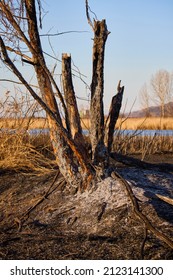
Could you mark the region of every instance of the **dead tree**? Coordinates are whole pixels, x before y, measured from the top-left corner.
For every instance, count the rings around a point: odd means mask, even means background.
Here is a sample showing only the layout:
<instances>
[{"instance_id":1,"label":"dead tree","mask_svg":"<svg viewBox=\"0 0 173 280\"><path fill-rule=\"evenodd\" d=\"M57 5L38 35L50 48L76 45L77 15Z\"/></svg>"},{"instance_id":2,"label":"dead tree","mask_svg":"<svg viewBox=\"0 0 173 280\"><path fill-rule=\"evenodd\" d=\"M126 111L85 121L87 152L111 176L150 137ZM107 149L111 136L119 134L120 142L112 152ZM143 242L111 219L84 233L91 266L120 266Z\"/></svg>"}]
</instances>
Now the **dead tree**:
<instances>
[{"instance_id":1,"label":"dead tree","mask_svg":"<svg viewBox=\"0 0 173 280\"><path fill-rule=\"evenodd\" d=\"M41 20L40 9L41 1L30 0L18 1L8 1L4 0L0 1L1 17L1 28L0 45L1 59L27 89L35 100L37 101L46 112L49 126L51 140L57 164L67 183L73 186L80 186L84 189L89 185L95 177L95 166L102 165L103 169L107 167L109 155L113 139L113 128L115 124L115 115L113 107L119 106L117 112L119 112L121 103L118 98L113 103L110 115L109 126L109 130L104 130L105 126L103 104L104 82L104 67L105 45L109 32L107 28L105 20L99 21L97 20L91 21L89 15L88 1L86 1L86 10L88 21L92 28L94 33L93 46L93 69L91 87L91 102L90 109L91 125L90 132L92 155L92 159L88 156L82 131L72 79L71 70L71 58L68 54L63 54L62 59L62 71L64 95L62 94L46 64L40 38L38 27L38 17L41 25ZM12 58L14 54L20 58L24 64L28 64L34 69L40 93L39 96L32 86L28 82L15 63ZM65 125L62 119L55 94L59 99L64 112L65 120ZM30 55L23 54L23 45ZM121 99L124 88L120 88ZM38 3L38 14L36 8Z\"/></svg>"},{"instance_id":2,"label":"dead tree","mask_svg":"<svg viewBox=\"0 0 173 280\"><path fill-rule=\"evenodd\" d=\"M90 133L92 149L92 156L94 163L98 164L101 157L105 157L106 155L105 153L106 151L104 143L104 118L103 103L104 81L104 62L105 44L109 33L107 29L106 23L105 19L101 21L94 21L93 28L94 33L93 56L93 73L91 87L91 107L90 105L91 124Z\"/></svg>"}]
</instances>

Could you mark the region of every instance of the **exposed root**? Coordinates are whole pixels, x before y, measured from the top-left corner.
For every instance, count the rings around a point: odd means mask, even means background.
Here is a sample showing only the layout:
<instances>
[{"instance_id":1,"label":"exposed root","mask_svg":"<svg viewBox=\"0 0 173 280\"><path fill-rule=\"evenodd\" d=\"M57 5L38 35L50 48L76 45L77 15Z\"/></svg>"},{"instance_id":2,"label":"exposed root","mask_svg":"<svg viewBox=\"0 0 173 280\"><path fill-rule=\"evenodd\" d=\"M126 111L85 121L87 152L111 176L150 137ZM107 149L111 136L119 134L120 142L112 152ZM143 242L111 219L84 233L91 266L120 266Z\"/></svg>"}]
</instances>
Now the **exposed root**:
<instances>
[{"instance_id":1,"label":"exposed root","mask_svg":"<svg viewBox=\"0 0 173 280\"><path fill-rule=\"evenodd\" d=\"M166 243L169 247L173 249L173 241L167 237L164 233L161 232L153 226L146 216L140 211L139 205L137 200L134 194L130 185L129 184L121 175L114 171L111 175L113 176L111 177L115 179L118 178L122 182L126 189L128 195L130 199L133 206L133 210L137 217L138 217L144 222L146 229L147 230L151 231L158 239ZM144 243L142 247L143 249L145 242L142 242Z\"/></svg>"},{"instance_id":2,"label":"exposed root","mask_svg":"<svg viewBox=\"0 0 173 280\"><path fill-rule=\"evenodd\" d=\"M165 196L159 195L161 194L156 194L157 197L167 203L171 205L173 205L173 199Z\"/></svg>"}]
</instances>

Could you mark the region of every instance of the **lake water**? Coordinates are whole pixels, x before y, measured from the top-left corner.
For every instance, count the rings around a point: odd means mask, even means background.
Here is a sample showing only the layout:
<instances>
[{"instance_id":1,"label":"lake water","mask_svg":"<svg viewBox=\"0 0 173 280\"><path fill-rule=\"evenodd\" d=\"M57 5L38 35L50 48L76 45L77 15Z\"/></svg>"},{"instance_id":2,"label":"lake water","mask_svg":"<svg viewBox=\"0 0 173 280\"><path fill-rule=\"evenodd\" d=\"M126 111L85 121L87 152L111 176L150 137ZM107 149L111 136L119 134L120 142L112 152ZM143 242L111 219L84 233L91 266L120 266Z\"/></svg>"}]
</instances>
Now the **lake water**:
<instances>
[{"instance_id":1,"label":"lake water","mask_svg":"<svg viewBox=\"0 0 173 280\"><path fill-rule=\"evenodd\" d=\"M173 136L173 130L118 130L116 131L115 129L115 135L119 134L120 135L125 135L132 136L130 135L141 136L152 136L156 135L163 136ZM47 134L49 133L49 129L31 129L33 130L28 130L28 134L31 135ZM87 130L83 130L83 134L86 135L90 134L89 133L89 131Z\"/></svg>"}]
</instances>

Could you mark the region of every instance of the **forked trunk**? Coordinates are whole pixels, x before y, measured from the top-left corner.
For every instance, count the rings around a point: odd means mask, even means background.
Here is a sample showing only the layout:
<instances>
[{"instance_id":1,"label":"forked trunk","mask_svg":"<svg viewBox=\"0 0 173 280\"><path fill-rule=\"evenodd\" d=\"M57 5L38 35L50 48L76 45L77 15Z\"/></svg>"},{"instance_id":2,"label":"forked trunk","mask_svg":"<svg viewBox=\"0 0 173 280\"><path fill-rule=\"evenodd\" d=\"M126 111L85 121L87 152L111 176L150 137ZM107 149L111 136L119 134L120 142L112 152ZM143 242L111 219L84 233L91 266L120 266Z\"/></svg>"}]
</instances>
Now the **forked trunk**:
<instances>
[{"instance_id":1,"label":"forked trunk","mask_svg":"<svg viewBox=\"0 0 173 280\"><path fill-rule=\"evenodd\" d=\"M50 78L48 74L47 67L43 55L38 31L36 15L35 6L35 1L30 1L26 1L26 6L28 25L28 32L32 45L31 52L33 57L32 59L35 69L40 90L42 97L49 108L53 113L53 118L49 114L47 115L50 131L50 135L53 148L57 163L66 181L71 185L83 188L85 188L92 178L93 171L89 163L87 162L82 153L78 148L76 144L71 137L68 127L64 128L62 122L56 100L54 95Z\"/></svg>"}]
</instances>

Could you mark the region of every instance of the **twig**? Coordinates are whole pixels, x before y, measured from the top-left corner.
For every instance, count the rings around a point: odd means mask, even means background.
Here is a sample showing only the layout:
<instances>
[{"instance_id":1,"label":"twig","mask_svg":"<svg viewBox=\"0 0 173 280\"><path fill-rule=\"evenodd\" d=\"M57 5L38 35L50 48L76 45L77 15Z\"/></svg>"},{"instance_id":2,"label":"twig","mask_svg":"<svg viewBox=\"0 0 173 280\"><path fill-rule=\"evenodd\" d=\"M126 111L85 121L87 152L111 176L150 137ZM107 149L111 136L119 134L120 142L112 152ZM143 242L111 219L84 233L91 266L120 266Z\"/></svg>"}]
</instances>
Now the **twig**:
<instances>
[{"instance_id":1,"label":"twig","mask_svg":"<svg viewBox=\"0 0 173 280\"><path fill-rule=\"evenodd\" d=\"M145 225L144 232L144 237L143 241L141 245L141 258L143 261L144 257L144 247L147 239L147 235L148 231Z\"/></svg>"},{"instance_id":2,"label":"twig","mask_svg":"<svg viewBox=\"0 0 173 280\"><path fill-rule=\"evenodd\" d=\"M139 207L138 202L133 192L131 187L127 181L118 173L114 171L111 175L112 175L112 178L116 179L118 178L123 183L126 188L127 193L130 199L133 206L133 210L137 217L138 217L144 222L146 229L151 231L159 240L161 240L166 243L169 247L173 249L173 241L167 237L164 233L161 232L153 226L146 216L140 211Z\"/></svg>"},{"instance_id":3,"label":"twig","mask_svg":"<svg viewBox=\"0 0 173 280\"><path fill-rule=\"evenodd\" d=\"M32 211L41 203L55 190L50 191L58 177L60 173L59 171L58 171L54 178L53 182L51 184L47 190L42 197L38 199L38 201L25 212L20 219L16 217L14 220L18 225L18 231L21 231L22 225L25 221L26 220L25 217L29 215L31 212ZM65 183L65 182L64 178L59 184L58 187ZM56 187L57 189L57 186Z\"/></svg>"},{"instance_id":4,"label":"twig","mask_svg":"<svg viewBox=\"0 0 173 280\"><path fill-rule=\"evenodd\" d=\"M58 36L71 33L88 33L88 31L63 31L65 32L60 32L51 34L47 33L49 34L40 34L40 37L49 37Z\"/></svg>"},{"instance_id":5,"label":"twig","mask_svg":"<svg viewBox=\"0 0 173 280\"><path fill-rule=\"evenodd\" d=\"M159 194L156 194L157 197L167 203L171 205L173 205L173 198L168 198L170 197L163 196Z\"/></svg>"},{"instance_id":6,"label":"twig","mask_svg":"<svg viewBox=\"0 0 173 280\"><path fill-rule=\"evenodd\" d=\"M106 202L102 202L104 203L102 204L100 213L98 215L97 220L100 221L105 211L107 204Z\"/></svg>"},{"instance_id":7,"label":"twig","mask_svg":"<svg viewBox=\"0 0 173 280\"><path fill-rule=\"evenodd\" d=\"M94 32L94 27L89 14L89 10L90 8L88 4L88 0L85 1L86 9L86 14L88 22L88 23L91 27Z\"/></svg>"},{"instance_id":8,"label":"twig","mask_svg":"<svg viewBox=\"0 0 173 280\"><path fill-rule=\"evenodd\" d=\"M5 246L10 242L16 241L15 242L21 239L21 237L17 237L19 236L15 237L12 237L5 240L1 242L0 241L0 246Z\"/></svg>"}]
</instances>

